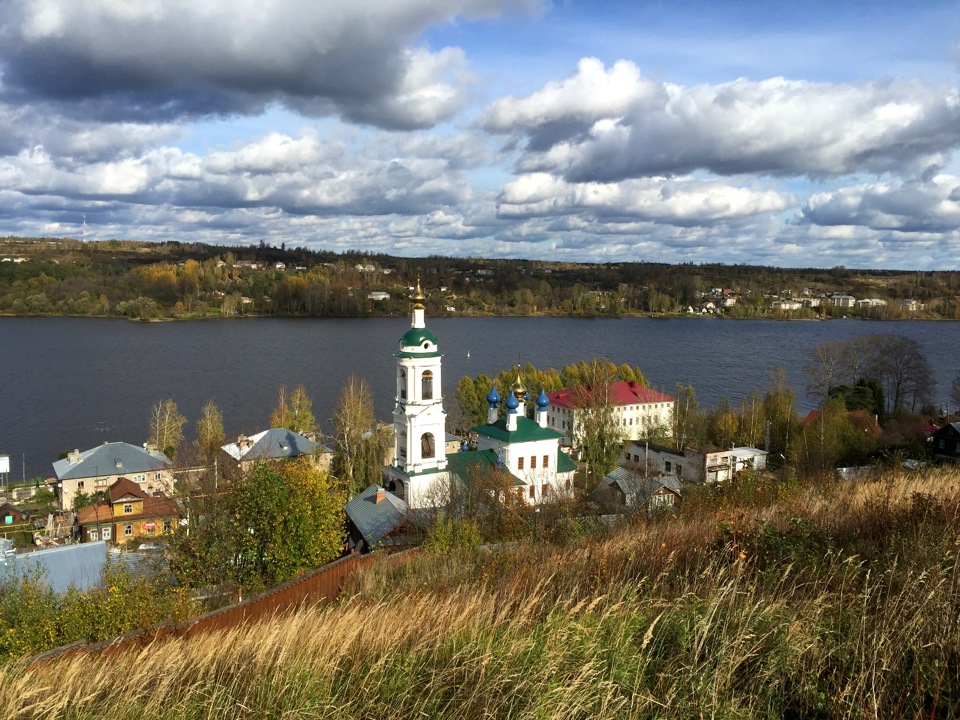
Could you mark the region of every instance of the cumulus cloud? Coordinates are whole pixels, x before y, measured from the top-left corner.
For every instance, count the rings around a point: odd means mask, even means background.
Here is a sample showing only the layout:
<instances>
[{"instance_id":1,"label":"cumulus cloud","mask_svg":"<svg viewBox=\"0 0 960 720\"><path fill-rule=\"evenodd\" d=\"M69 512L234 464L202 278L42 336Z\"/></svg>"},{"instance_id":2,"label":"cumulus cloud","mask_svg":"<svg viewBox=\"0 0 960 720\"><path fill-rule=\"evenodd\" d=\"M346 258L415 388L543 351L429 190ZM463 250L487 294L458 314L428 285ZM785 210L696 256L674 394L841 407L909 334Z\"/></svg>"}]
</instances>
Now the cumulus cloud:
<instances>
[{"instance_id":1,"label":"cumulus cloud","mask_svg":"<svg viewBox=\"0 0 960 720\"><path fill-rule=\"evenodd\" d=\"M0 160L0 189L27 195L59 197L79 200L101 200L206 209L271 208L290 215L406 215L427 213L472 201L473 191L461 172L448 159L449 143L440 142L432 149L429 143L418 144L419 155L387 157L322 139L315 130L305 130L297 138L275 133L228 150L202 156L165 146L136 155L95 162L76 163L58 158L39 146Z\"/></svg>"},{"instance_id":2,"label":"cumulus cloud","mask_svg":"<svg viewBox=\"0 0 960 720\"><path fill-rule=\"evenodd\" d=\"M733 185L726 181L714 180L653 178L621 181L617 183L571 183L544 172L523 176L504 186L497 203L502 217L520 218L590 212L599 217L629 217L645 221L686 226L735 220L760 214L781 212L795 205L796 201L788 194L769 189L757 189Z\"/></svg>"},{"instance_id":3,"label":"cumulus cloud","mask_svg":"<svg viewBox=\"0 0 960 720\"><path fill-rule=\"evenodd\" d=\"M539 6L538 0L410 0L400 3L360 0L343 3L276 0L267 3L244 0L87 0L9 0L0 11L0 60L5 94L19 102L48 103L84 116L118 121L260 112L275 101L314 115L338 114L347 119L389 128L428 127L449 116L463 105L470 78L463 52L453 47L433 51L417 45L424 30L459 18L476 19Z\"/></svg>"},{"instance_id":4,"label":"cumulus cloud","mask_svg":"<svg viewBox=\"0 0 960 720\"><path fill-rule=\"evenodd\" d=\"M524 98L504 97L487 107L480 124L490 131L519 134L529 140L517 165L520 172L551 172L573 182L598 181L688 173L699 169L722 175L753 173L781 176L834 176L861 172L922 171L933 165L942 165L945 156L960 143L960 96L956 88L913 81L828 84L774 78L758 82L741 79L722 84L685 87L646 79L632 63L622 61L607 69L593 59L581 61L575 73Z\"/></svg>"},{"instance_id":5,"label":"cumulus cloud","mask_svg":"<svg viewBox=\"0 0 960 720\"><path fill-rule=\"evenodd\" d=\"M859 185L815 194L809 198L802 208L802 219L813 224L827 226L857 225L877 230L893 230L905 233L921 233L955 231L960 230L960 177L944 174L938 174L927 180L899 181Z\"/></svg>"}]
</instances>

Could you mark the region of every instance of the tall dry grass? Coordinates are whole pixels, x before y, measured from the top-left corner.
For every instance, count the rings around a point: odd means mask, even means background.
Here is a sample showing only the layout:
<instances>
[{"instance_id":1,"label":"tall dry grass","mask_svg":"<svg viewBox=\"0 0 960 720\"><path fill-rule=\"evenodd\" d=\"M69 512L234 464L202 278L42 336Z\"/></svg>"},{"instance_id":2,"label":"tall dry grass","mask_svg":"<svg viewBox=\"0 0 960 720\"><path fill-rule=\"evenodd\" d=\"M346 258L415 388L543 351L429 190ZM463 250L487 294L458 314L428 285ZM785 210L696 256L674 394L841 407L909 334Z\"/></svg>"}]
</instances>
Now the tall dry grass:
<instances>
[{"instance_id":1,"label":"tall dry grass","mask_svg":"<svg viewBox=\"0 0 960 720\"><path fill-rule=\"evenodd\" d=\"M68 659L35 669L11 668L0 681L0 716L7 718L394 718L556 718L952 717L960 714L960 573L956 562L960 547L960 473L933 470L921 476L888 475L873 481L805 487L747 486L724 496L692 498L681 517L633 526L561 548L523 545L494 552L419 556L399 562L380 561L358 576L343 601L228 632L151 646L125 656Z\"/></svg>"}]
</instances>

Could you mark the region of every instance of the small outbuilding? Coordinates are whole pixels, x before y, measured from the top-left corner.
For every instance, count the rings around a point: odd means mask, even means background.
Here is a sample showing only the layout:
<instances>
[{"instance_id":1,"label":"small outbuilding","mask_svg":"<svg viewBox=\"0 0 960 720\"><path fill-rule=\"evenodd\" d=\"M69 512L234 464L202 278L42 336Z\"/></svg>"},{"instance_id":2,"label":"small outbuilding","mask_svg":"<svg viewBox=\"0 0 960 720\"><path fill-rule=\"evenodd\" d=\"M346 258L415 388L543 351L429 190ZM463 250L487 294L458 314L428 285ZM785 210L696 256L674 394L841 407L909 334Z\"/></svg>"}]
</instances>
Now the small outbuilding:
<instances>
[{"instance_id":1,"label":"small outbuilding","mask_svg":"<svg viewBox=\"0 0 960 720\"><path fill-rule=\"evenodd\" d=\"M408 506L402 499L374 483L348 502L345 509L348 520L348 551L353 552L368 553L379 543L390 537L398 536L407 519Z\"/></svg>"},{"instance_id":2,"label":"small outbuilding","mask_svg":"<svg viewBox=\"0 0 960 720\"><path fill-rule=\"evenodd\" d=\"M960 421L947 424L931 433L931 444L930 451L932 456L939 459L954 459L960 457Z\"/></svg>"},{"instance_id":3,"label":"small outbuilding","mask_svg":"<svg viewBox=\"0 0 960 720\"><path fill-rule=\"evenodd\" d=\"M606 475L592 493L594 499L608 507L624 511L644 512L650 514L659 509L664 508L672 510L680 504L681 496L681 481L674 475L647 476L623 467L619 467Z\"/></svg>"}]
</instances>

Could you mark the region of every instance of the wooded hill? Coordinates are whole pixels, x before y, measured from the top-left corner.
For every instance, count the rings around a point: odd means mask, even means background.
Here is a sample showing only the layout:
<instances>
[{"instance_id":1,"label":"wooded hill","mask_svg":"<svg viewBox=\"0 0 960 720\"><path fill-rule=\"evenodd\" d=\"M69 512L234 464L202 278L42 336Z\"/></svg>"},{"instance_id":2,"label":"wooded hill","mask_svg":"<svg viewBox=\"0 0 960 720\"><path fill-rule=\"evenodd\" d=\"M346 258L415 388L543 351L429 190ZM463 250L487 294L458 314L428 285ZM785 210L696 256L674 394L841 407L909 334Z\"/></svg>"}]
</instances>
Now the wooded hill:
<instances>
[{"instance_id":1,"label":"wooded hill","mask_svg":"<svg viewBox=\"0 0 960 720\"><path fill-rule=\"evenodd\" d=\"M700 264L671 265L651 262L597 264L447 257L406 258L360 252L338 253L269 245L228 247L191 243L153 243L130 241L83 242L69 239L0 238L0 313L18 315L121 316L145 320L242 315L368 316L406 313L408 292L420 275L431 315L568 315L605 316L684 313L725 292L736 296L736 304L721 311L727 317L824 317L862 313L878 319L913 317L960 319L960 272L829 269L791 269L744 265ZM828 296L837 293L887 300L886 306L861 309L824 306L785 314L771 307L772 299ZM906 312L899 301L909 298L920 302L924 309ZM370 293L388 293L385 299L370 298Z\"/></svg>"}]
</instances>

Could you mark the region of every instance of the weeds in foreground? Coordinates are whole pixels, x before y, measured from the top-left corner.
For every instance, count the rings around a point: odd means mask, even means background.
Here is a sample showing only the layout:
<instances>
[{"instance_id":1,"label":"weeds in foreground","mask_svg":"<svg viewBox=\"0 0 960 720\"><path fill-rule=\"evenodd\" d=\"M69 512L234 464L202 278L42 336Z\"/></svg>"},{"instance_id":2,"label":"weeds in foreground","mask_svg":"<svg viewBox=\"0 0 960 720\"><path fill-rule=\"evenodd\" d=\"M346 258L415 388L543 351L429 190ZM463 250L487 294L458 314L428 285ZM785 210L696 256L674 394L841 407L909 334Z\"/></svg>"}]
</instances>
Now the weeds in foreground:
<instances>
[{"instance_id":1,"label":"weeds in foreground","mask_svg":"<svg viewBox=\"0 0 960 720\"><path fill-rule=\"evenodd\" d=\"M0 716L14 718L56 717L259 718L425 717L500 718L790 717L799 718L882 717L946 718L960 715L960 522L960 475L941 470L922 477L888 477L876 482L803 488L762 502L704 498L680 517L632 527L564 549L519 545L499 552L425 553L398 563L383 561L358 575L342 601L229 632L147 646L135 655L68 659L35 669L9 667L1 680Z\"/></svg>"}]
</instances>

